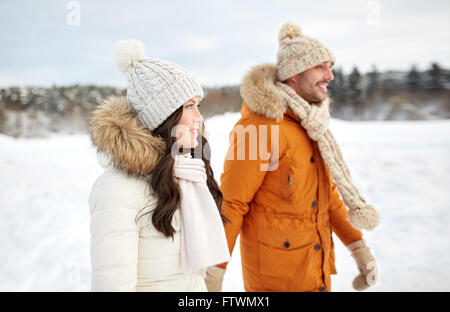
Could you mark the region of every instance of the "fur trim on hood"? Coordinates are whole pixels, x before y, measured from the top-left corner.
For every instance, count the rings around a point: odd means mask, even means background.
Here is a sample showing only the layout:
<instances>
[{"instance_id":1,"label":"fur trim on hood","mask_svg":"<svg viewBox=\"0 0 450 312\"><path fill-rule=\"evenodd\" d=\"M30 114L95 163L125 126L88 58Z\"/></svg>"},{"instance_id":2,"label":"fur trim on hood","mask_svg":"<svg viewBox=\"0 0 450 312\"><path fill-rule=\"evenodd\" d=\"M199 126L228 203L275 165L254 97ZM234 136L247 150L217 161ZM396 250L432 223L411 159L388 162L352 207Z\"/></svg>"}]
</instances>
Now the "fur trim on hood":
<instances>
[{"instance_id":1,"label":"fur trim on hood","mask_svg":"<svg viewBox=\"0 0 450 312\"><path fill-rule=\"evenodd\" d=\"M277 69L275 64L262 64L251 69L244 77L240 90L241 95L247 105L251 111L265 116L271 119L275 119L277 122L283 119L284 112L286 111L287 105L281 94L279 89L275 84L277 81Z\"/></svg>"},{"instance_id":2,"label":"fur trim on hood","mask_svg":"<svg viewBox=\"0 0 450 312\"><path fill-rule=\"evenodd\" d=\"M165 148L165 143L160 137L156 137L146 128L139 124L136 116L129 108L125 97L111 96L104 100L93 112L89 121L89 129L92 142L97 147L97 151L104 153L110 158L112 163L116 168L125 170L130 174L144 175L149 173L155 166L163 155Z\"/></svg>"}]
</instances>

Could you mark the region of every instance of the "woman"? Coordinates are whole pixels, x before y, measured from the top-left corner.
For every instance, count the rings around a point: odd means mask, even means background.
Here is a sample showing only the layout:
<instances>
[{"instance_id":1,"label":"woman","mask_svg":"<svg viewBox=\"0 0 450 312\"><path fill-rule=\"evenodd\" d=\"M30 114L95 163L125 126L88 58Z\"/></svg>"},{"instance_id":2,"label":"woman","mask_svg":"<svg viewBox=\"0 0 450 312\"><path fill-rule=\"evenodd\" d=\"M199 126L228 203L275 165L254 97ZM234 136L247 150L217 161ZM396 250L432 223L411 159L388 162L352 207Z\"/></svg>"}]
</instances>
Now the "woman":
<instances>
[{"instance_id":1,"label":"woman","mask_svg":"<svg viewBox=\"0 0 450 312\"><path fill-rule=\"evenodd\" d=\"M204 279L206 267L229 260L229 254L220 213L222 195L214 179L206 150L207 140L201 135L203 120L197 108L203 96L203 89L182 67L166 61L144 57L144 47L141 42L132 39L118 42L115 53L117 67L127 76L127 97L109 97L94 112L90 121L91 140L97 147L100 162L106 169L93 186L89 199L91 218L91 241L92 291L207 291Z\"/></svg>"}]
</instances>

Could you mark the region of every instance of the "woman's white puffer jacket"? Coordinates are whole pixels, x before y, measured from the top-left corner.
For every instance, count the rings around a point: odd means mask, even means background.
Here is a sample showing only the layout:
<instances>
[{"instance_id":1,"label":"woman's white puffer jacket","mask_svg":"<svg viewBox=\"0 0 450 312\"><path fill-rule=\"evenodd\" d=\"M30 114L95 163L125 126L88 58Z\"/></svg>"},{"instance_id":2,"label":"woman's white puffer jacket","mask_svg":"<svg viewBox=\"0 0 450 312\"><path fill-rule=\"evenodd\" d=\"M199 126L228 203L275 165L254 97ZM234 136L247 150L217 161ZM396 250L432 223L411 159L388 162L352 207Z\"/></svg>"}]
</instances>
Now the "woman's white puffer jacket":
<instances>
[{"instance_id":1,"label":"woman's white puffer jacket","mask_svg":"<svg viewBox=\"0 0 450 312\"><path fill-rule=\"evenodd\" d=\"M207 291L203 277L204 271L186 274L181 270L180 211L176 210L171 224L176 231L172 240L156 230L151 221L151 212L156 204L156 197L148 186L146 180L138 175L128 174L151 169L158 157L149 157L148 150L156 148L158 141L147 131L139 127L134 115L129 110L125 99L115 97L107 100L98 108L90 122L91 139L99 150L98 155L103 156L109 164L102 162L106 169L93 185L89 199L91 243L91 281L92 291ZM126 139L133 142L133 151L122 146L127 144Z\"/></svg>"}]
</instances>

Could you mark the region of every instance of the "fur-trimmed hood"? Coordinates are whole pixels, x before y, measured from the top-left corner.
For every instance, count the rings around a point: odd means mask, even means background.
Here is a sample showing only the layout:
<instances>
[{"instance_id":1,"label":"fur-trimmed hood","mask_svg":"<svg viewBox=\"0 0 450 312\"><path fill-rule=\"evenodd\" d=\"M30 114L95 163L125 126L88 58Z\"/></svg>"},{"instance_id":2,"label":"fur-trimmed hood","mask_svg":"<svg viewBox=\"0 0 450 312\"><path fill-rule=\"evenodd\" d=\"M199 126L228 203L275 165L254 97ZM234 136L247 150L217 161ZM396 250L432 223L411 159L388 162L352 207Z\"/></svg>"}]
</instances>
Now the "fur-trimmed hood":
<instances>
[{"instance_id":1,"label":"fur-trimmed hood","mask_svg":"<svg viewBox=\"0 0 450 312\"><path fill-rule=\"evenodd\" d=\"M248 108L253 112L275 120L278 122L283 119L284 114L288 111L290 115L296 115L289 110L287 110L288 106L286 101L282 94L282 92L276 84L278 80L277 77L277 68L275 64L266 63L254 67L248 71L243 80L241 85L240 92L243 99ZM323 100L332 101L329 97Z\"/></svg>"},{"instance_id":2,"label":"fur-trimmed hood","mask_svg":"<svg viewBox=\"0 0 450 312\"><path fill-rule=\"evenodd\" d=\"M89 121L89 129L92 142L97 147L97 151L105 154L116 168L125 170L130 174L144 175L149 173L155 166L162 156L165 149L165 143L161 138L153 136L150 131L139 123L136 116L129 108L125 97L111 96L104 100L93 112Z\"/></svg>"},{"instance_id":3,"label":"fur-trimmed hood","mask_svg":"<svg viewBox=\"0 0 450 312\"><path fill-rule=\"evenodd\" d=\"M277 78L277 69L275 64L270 64L266 63L253 68L245 75L240 88L241 95L249 109L254 112L265 116L271 119L278 121L282 120L287 107L286 102L283 98L278 87L276 86Z\"/></svg>"}]
</instances>

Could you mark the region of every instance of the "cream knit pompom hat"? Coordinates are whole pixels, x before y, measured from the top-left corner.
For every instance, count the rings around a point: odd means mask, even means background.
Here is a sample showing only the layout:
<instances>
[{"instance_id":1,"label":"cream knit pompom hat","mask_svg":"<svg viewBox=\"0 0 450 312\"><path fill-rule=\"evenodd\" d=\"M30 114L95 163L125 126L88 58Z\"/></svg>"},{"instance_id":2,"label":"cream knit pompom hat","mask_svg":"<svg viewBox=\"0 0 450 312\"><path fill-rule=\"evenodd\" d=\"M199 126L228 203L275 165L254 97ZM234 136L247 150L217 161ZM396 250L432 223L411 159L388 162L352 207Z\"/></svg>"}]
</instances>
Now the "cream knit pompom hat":
<instances>
[{"instance_id":1,"label":"cream knit pompom hat","mask_svg":"<svg viewBox=\"0 0 450 312\"><path fill-rule=\"evenodd\" d=\"M335 61L335 58L331 51L318 41L302 34L300 27L291 22L287 22L281 27L278 38L279 42L279 48L277 57L278 79L283 81L293 76L309 69L321 63L331 61L334 65Z\"/></svg>"},{"instance_id":2,"label":"cream knit pompom hat","mask_svg":"<svg viewBox=\"0 0 450 312\"><path fill-rule=\"evenodd\" d=\"M140 123L151 131L155 129L160 125L173 113L186 102L194 96L199 96L201 100L204 94L200 85L185 69L180 66L170 62L154 58L145 58L145 48L141 41L130 39L117 42L115 49L115 61L119 70L126 75L127 81L127 97L128 105L133 112L137 114L137 117Z\"/></svg>"}]
</instances>

